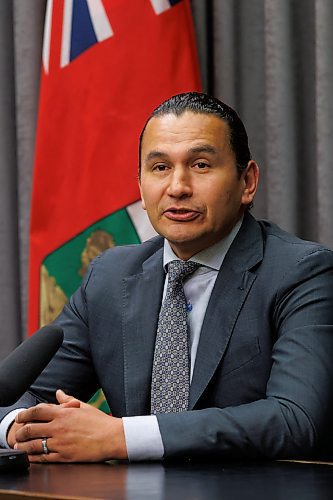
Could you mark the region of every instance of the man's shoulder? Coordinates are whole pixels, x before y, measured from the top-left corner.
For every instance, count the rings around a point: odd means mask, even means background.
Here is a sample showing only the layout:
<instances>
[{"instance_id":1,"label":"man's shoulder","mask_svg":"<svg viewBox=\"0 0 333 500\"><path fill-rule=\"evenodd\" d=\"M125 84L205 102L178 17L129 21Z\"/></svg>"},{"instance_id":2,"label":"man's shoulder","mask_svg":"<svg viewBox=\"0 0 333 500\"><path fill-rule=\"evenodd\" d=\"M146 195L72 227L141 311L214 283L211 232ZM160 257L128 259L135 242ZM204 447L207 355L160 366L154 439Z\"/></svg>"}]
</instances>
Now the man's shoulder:
<instances>
[{"instance_id":1,"label":"man's shoulder","mask_svg":"<svg viewBox=\"0 0 333 500\"><path fill-rule=\"evenodd\" d=\"M302 239L293 234L286 231L281 228L276 224L270 221L264 220L258 220L263 235L264 247L264 260L268 261L273 265L281 269L289 269L291 273L296 265L300 269L307 269L307 272L313 271L318 272L321 270L327 270L333 268L333 250L319 243L313 241Z\"/></svg>"},{"instance_id":2,"label":"man's shoulder","mask_svg":"<svg viewBox=\"0 0 333 500\"><path fill-rule=\"evenodd\" d=\"M304 240L284 230L272 222L265 220L256 220L252 217L246 217L243 235L247 242L241 246L248 251L250 263L246 267L256 274L257 284L262 294L267 296L285 294L297 289L303 284L310 289L312 287L325 286L326 291L333 288L333 251L316 242ZM238 261L243 253L238 251ZM252 251L256 258L250 256ZM242 243L244 238L239 238Z\"/></svg>"}]
</instances>

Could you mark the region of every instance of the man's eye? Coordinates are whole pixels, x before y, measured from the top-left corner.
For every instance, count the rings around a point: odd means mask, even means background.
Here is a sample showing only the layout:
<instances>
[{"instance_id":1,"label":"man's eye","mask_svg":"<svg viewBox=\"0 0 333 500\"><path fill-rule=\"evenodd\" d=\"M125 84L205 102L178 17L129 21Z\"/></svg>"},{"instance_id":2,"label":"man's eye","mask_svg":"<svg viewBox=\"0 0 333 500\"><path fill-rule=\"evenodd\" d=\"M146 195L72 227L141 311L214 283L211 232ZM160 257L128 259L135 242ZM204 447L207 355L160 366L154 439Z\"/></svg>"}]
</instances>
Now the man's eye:
<instances>
[{"instance_id":1,"label":"man's eye","mask_svg":"<svg viewBox=\"0 0 333 500\"><path fill-rule=\"evenodd\" d=\"M203 162L196 162L194 166L199 169L204 169L209 167L209 165L207 163Z\"/></svg>"},{"instance_id":2,"label":"man's eye","mask_svg":"<svg viewBox=\"0 0 333 500\"><path fill-rule=\"evenodd\" d=\"M155 171L160 172L164 172L166 170L167 166L163 164L158 164L153 167L154 172Z\"/></svg>"}]
</instances>

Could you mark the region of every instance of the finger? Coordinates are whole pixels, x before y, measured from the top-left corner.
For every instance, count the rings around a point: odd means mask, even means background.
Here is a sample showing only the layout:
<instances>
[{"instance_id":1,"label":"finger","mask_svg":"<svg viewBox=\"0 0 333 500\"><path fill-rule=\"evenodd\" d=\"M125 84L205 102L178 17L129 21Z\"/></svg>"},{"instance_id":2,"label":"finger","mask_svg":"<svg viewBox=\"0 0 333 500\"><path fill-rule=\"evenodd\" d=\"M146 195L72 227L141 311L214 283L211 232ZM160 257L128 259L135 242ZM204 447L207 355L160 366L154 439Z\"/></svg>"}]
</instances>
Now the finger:
<instances>
[{"instance_id":1,"label":"finger","mask_svg":"<svg viewBox=\"0 0 333 500\"><path fill-rule=\"evenodd\" d=\"M40 463L55 462L67 462L71 461L68 457L64 457L60 452L56 451L56 440L52 438L46 438L46 445L49 453L45 453L42 443L42 439L35 440L25 443L15 445L15 449L27 452L28 456L30 462Z\"/></svg>"},{"instance_id":2,"label":"finger","mask_svg":"<svg viewBox=\"0 0 333 500\"><path fill-rule=\"evenodd\" d=\"M59 389L56 392L56 396L58 403L62 404L67 403L73 401L80 401L78 400L72 396L65 393L63 390Z\"/></svg>"},{"instance_id":3,"label":"finger","mask_svg":"<svg viewBox=\"0 0 333 500\"><path fill-rule=\"evenodd\" d=\"M29 455L49 455L45 453L44 452L44 451L41 438L37 438L39 439L34 439L29 441L21 442L17 442L14 447L14 449L22 451L24 451ZM52 445L51 440L49 437L47 440L47 449L48 447L50 454L53 450L52 449Z\"/></svg>"},{"instance_id":4,"label":"finger","mask_svg":"<svg viewBox=\"0 0 333 500\"><path fill-rule=\"evenodd\" d=\"M41 438L50 435L50 427L48 423L28 423L19 428L15 433L15 439L17 443L21 443L35 439Z\"/></svg>"},{"instance_id":5,"label":"finger","mask_svg":"<svg viewBox=\"0 0 333 500\"><path fill-rule=\"evenodd\" d=\"M16 423L24 423L38 421L49 421L53 419L55 414L56 410L60 408L56 405L42 403L35 406L22 411L16 415L15 420Z\"/></svg>"},{"instance_id":6,"label":"finger","mask_svg":"<svg viewBox=\"0 0 333 500\"><path fill-rule=\"evenodd\" d=\"M66 394L63 390L59 389L56 392L56 397L59 404L64 407L76 407L76 408L80 407L80 401L72 396Z\"/></svg>"}]
</instances>

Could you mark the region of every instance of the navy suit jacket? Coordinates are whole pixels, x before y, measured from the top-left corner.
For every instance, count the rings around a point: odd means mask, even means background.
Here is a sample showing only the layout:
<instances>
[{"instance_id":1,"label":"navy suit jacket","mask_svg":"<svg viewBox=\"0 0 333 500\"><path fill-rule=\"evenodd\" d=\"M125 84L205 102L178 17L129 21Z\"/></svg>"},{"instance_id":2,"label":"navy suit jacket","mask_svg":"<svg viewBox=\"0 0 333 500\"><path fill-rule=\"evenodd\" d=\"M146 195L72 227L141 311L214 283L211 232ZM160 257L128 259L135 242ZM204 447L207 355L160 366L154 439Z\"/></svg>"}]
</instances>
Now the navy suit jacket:
<instances>
[{"instance_id":1,"label":"navy suit jacket","mask_svg":"<svg viewBox=\"0 0 333 500\"><path fill-rule=\"evenodd\" d=\"M203 323L190 391L189 412L162 414L157 416L167 458L183 457L258 458L286 458L315 456L329 441L328 429L332 423L333 383L333 252L315 243L302 241L268 222L255 220L250 214L246 214L241 228L226 256L216 281ZM164 282L163 259L163 238L157 237L139 245L114 248L104 253L94 261L82 284L56 322L63 327L65 334L64 344L30 390L15 406L30 406L39 401L55 401L55 390L59 388L83 400L88 400L98 387L102 388L114 416L149 415L151 377L155 338ZM11 408L1 410L0 415L8 412Z\"/></svg>"}]
</instances>

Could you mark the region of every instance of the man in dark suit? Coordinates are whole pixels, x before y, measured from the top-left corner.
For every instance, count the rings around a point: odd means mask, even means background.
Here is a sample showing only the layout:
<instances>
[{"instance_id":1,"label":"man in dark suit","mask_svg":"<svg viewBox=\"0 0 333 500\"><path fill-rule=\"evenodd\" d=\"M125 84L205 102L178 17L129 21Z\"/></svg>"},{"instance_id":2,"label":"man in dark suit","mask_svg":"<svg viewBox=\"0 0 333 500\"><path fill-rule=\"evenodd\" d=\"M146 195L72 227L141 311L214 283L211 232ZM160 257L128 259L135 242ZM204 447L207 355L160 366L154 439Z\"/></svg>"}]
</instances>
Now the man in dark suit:
<instances>
[{"instance_id":1,"label":"man in dark suit","mask_svg":"<svg viewBox=\"0 0 333 500\"><path fill-rule=\"evenodd\" d=\"M156 231L161 235L140 245L114 248L104 253L94 261L82 284L57 320L65 331L65 341L61 349L30 390L13 408L3 409L2 433L9 429L7 438L9 445L28 452L32 461L100 461L113 458L148 459L175 458L301 458L314 456L323 448L332 415L333 351L333 253L315 243L302 241L268 222L255 220L249 212L258 184L258 167L251 158L244 126L235 112L224 104L203 94L189 93L175 96L157 108L147 122L140 139L140 186L143 204ZM183 369L179 370L178 312L162 318L171 295L171 270L176 260L194 262L191 272L177 289L178 301L185 294L189 330ZM112 411L111 417L84 403L101 386Z\"/></svg>"}]
</instances>

